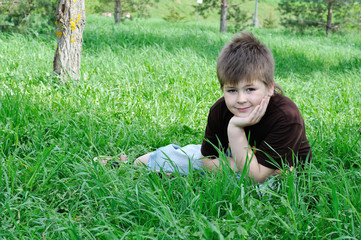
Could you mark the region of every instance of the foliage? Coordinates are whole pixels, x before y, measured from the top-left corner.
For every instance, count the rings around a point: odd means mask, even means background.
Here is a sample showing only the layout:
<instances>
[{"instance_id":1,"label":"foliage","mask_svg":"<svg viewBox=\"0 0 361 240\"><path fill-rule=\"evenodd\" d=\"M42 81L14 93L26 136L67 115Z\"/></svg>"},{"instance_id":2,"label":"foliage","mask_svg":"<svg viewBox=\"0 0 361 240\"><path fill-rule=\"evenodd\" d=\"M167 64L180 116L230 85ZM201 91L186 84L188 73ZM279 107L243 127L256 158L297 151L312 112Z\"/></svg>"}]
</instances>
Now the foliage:
<instances>
[{"instance_id":1,"label":"foliage","mask_svg":"<svg viewBox=\"0 0 361 240\"><path fill-rule=\"evenodd\" d=\"M52 27L55 20L56 0L24 0L22 1L10 1L6 4L0 5L0 26L4 30L13 30L22 32L29 31L41 33L49 31L55 29Z\"/></svg>"},{"instance_id":2,"label":"foliage","mask_svg":"<svg viewBox=\"0 0 361 240\"><path fill-rule=\"evenodd\" d=\"M275 17L273 9L272 8L269 12L268 16L264 19L263 27L270 28L275 28L277 23L277 19Z\"/></svg>"},{"instance_id":3,"label":"foliage","mask_svg":"<svg viewBox=\"0 0 361 240\"><path fill-rule=\"evenodd\" d=\"M163 17L163 19L169 22L179 22L185 19L185 16L179 12L176 8L172 8L169 12L169 14L167 16Z\"/></svg>"},{"instance_id":4,"label":"foliage","mask_svg":"<svg viewBox=\"0 0 361 240\"><path fill-rule=\"evenodd\" d=\"M248 11L243 9L241 3L245 1L244 0L241 0L237 1L228 1L228 5L227 22L229 22L233 24L233 28L234 32L236 32L248 26L248 21L252 18ZM199 12L202 17L207 18L208 14L216 9L219 13L220 15L221 13L221 1L217 0L204 0L202 4L194 5L195 11Z\"/></svg>"},{"instance_id":5,"label":"foliage","mask_svg":"<svg viewBox=\"0 0 361 240\"><path fill-rule=\"evenodd\" d=\"M122 0L121 5L122 10L123 12L127 12L134 13L135 18L136 17L145 18L150 17L149 12L149 8L155 5L153 4L159 0Z\"/></svg>"},{"instance_id":6,"label":"foliage","mask_svg":"<svg viewBox=\"0 0 361 240\"><path fill-rule=\"evenodd\" d=\"M121 12L124 13L130 13L131 15L132 16L141 18L145 18L149 17L149 11L150 7L154 6L155 3L159 1L160 0L123 0L119 3L121 3ZM87 10L89 10L89 13L94 13L113 12L114 10L115 0L93 0L89 6L86 6Z\"/></svg>"},{"instance_id":7,"label":"foliage","mask_svg":"<svg viewBox=\"0 0 361 240\"><path fill-rule=\"evenodd\" d=\"M233 24L233 32L238 32L244 29L248 26L249 26L249 22L252 18L248 11L244 10L240 5L238 6L233 6L228 9L228 12L229 22Z\"/></svg>"},{"instance_id":8,"label":"foliage","mask_svg":"<svg viewBox=\"0 0 361 240\"><path fill-rule=\"evenodd\" d=\"M304 33L308 29L312 29L312 28L321 30L325 29L328 11L327 10L330 3L332 3L333 9L333 15L332 26L333 30L342 30L342 28L354 29L360 26L360 7L358 2L353 1L331 0L282 0L279 4L279 10L281 13L281 23L284 27L296 30Z\"/></svg>"},{"instance_id":9,"label":"foliage","mask_svg":"<svg viewBox=\"0 0 361 240\"><path fill-rule=\"evenodd\" d=\"M86 9L86 13L89 14L97 14L107 12L113 12L114 10L114 1L112 0L107 1L97 0L93 0L89 1L86 1L85 7Z\"/></svg>"},{"instance_id":10,"label":"foliage","mask_svg":"<svg viewBox=\"0 0 361 240\"><path fill-rule=\"evenodd\" d=\"M339 25L340 31L344 30L345 31L353 31L361 28L361 2L357 1L349 1L348 4L344 4L340 6L340 11L335 12L335 17L342 20L339 23Z\"/></svg>"},{"instance_id":11,"label":"foliage","mask_svg":"<svg viewBox=\"0 0 361 240\"><path fill-rule=\"evenodd\" d=\"M92 162L93 157L101 155L118 156L125 152L132 162L136 157L163 145L174 143L182 146L202 141L208 110L221 95L215 72L217 56L224 43L229 41L233 34L218 34L218 24L200 23L168 23L163 20L149 20L125 21L114 27L113 19L100 16L87 16L87 26L84 33L81 78L60 86L55 83L51 74L54 45L54 37L13 34L0 34L0 239L141 239L145 236L149 239L361 239L361 196L359 191L361 184L360 164L361 142L360 129L361 107L361 34L331 35L328 39L322 36L296 35L276 29L253 28L253 33L271 48L276 62L275 80L283 87L285 94L297 104L304 117L308 137L311 142L314 156L312 163L303 170L293 172L276 180L273 189L259 189L247 179L237 179L226 165L220 174L192 172L189 176L174 175L170 178L124 164L115 169Z\"/></svg>"}]
</instances>

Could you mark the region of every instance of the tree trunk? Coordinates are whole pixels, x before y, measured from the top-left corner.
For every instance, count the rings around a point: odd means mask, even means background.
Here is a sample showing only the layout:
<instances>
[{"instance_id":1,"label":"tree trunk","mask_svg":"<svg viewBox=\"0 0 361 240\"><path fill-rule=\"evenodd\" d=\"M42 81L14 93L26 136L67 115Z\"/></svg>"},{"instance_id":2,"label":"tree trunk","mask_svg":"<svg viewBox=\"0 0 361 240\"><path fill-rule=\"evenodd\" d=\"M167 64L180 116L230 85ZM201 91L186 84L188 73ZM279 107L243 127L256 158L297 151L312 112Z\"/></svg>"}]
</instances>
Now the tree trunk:
<instances>
[{"instance_id":1,"label":"tree trunk","mask_svg":"<svg viewBox=\"0 0 361 240\"><path fill-rule=\"evenodd\" d=\"M115 0L115 7L114 14L115 24L118 24L120 20L121 14L121 0Z\"/></svg>"},{"instance_id":2,"label":"tree trunk","mask_svg":"<svg viewBox=\"0 0 361 240\"><path fill-rule=\"evenodd\" d=\"M258 15L257 17L258 13L257 15L258 11L258 0L255 0L255 10L253 24L254 22L254 27L257 27L258 25Z\"/></svg>"},{"instance_id":3,"label":"tree trunk","mask_svg":"<svg viewBox=\"0 0 361 240\"><path fill-rule=\"evenodd\" d=\"M55 24L57 25L57 46L53 63L53 68L54 72L61 76L62 81L66 82L69 77L75 79L79 79L79 74L81 59L81 55L83 39L83 30L86 22L85 19L85 9L84 0L58 0L58 4L56 12L56 20Z\"/></svg>"},{"instance_id":4,"label":"tree trunk","mask_svg":"<svg viewBox=\"0 0 361 240\"><path fill-rule=\"evenodd\" d=\"M328 12L327 16L326 31L326 36L330 35L329 34L332 30L332 15L333 1L329 1L328 4Z\"/></svg>"},{"instance_id":5,"label":"tree trunk","mask_svg":"<svg viewBox=\"0 0 361 240\"><path fill-rule=\"evenodd\" d=\"M221 5L221 11L220 28L220 32L222 32L222 33L226 32L227 28L226 23L227 25L227 20L228 4L228 0L222 0Z\"/></svg>"}]
</instances>

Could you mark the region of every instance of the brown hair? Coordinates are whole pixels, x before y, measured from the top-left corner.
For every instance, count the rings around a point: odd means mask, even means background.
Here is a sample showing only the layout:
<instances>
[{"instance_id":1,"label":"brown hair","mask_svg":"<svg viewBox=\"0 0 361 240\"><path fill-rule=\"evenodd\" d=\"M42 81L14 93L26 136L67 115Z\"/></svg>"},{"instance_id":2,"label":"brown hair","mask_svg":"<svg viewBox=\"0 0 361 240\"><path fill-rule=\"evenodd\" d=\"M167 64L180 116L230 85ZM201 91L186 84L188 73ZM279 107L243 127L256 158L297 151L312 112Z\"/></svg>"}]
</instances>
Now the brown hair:
<instances>
[{"instance_id":1,"label":"brown hair","mask_svg":"<svg viewBox=\"0 0 361 240\"><path fill-rule=\"evenodd\" d=\"M217 65L217 76L222 89L225 83L226 84L236 85L240 81L252 82L256 80L261 80L268 88L273 84L275 84L275 88L282 90L277 84L274 83L274 59L272 54L268 47L260 42L251 32L241 32L241 35L235 35L231 42L226 44L223 48L218 58Z\"/></svg>"}]
</instances>

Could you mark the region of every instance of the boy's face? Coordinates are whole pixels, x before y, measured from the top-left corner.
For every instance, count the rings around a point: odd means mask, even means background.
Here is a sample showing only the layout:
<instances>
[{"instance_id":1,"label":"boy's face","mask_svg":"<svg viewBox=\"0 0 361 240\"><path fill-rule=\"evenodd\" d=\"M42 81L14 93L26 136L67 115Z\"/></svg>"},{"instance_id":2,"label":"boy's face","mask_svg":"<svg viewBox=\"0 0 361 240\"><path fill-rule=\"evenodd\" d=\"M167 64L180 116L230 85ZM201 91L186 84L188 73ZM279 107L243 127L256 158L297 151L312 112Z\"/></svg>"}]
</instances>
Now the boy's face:
<instances>
[{"instance_id":1,"label":"boy's face","mask_svg":"<svg viewBox=\"0 0 361 240\"><path fill-rule=\"evenodd\" d=\"M242 118L246 118L253 111L255 107L261 103L262 99L266 96L272 96L274 92L274 85L268 87L262 82L257 80L251 83L247 83L246 81L240 81L237 85L233 85L225 84L223 87L223 92L226 104L228 109L236 116Z\"/></svg>"}]
</instances>

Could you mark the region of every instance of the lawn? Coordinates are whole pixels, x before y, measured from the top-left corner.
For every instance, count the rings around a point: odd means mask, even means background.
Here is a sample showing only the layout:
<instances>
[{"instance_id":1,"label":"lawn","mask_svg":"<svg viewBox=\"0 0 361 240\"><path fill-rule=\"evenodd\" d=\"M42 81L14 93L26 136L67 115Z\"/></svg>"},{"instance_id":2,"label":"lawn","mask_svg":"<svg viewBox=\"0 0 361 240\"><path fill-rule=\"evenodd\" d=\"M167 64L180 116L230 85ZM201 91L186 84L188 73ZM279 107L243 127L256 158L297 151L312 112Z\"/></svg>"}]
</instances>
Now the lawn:
<instances>
[{"instance_id":1,"label":"lawn","mask_svg":"<svg viewBox=\"0 0 361 240\"><path fill-rule=\"evenodd\" d=\"M304 117L307 133L314 155L312 163L304 170L283 176L277 180L275 189L260 190L247 179L238 179L225 167L220 174L208 173L204 175L194 172L187 176L176 174L169 178L124 164L115 169L97 164L90 164L93 158L100 155L118 156L125 153L133 160L140 155L171 143L182 145L201 143L209 108L221 95L215 72L216 59L222 46L232 38L233 34L219 34L218 23L169 23L158 19L126 21L114 27L112 18L90 15L85 29L80 80L70 80L67 85L58 84L51 73L56 42L55 35L35 37L24 35L0 33L0 239L247 239L361 239L361 140L361 34L323 36L297 35L275 29L248 29L271 48L276 62L276 82L282 86L286 95L297 104Z\"/></svg>"}]
</instances>

